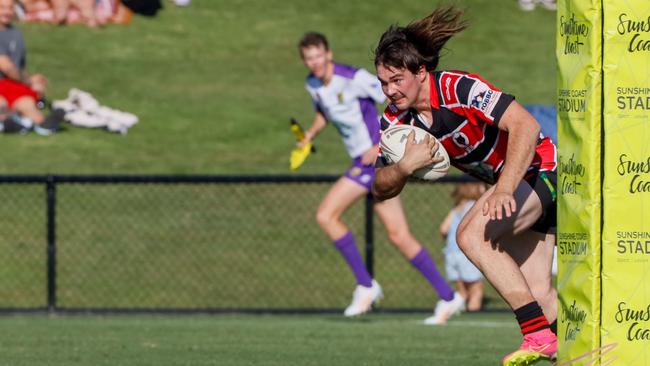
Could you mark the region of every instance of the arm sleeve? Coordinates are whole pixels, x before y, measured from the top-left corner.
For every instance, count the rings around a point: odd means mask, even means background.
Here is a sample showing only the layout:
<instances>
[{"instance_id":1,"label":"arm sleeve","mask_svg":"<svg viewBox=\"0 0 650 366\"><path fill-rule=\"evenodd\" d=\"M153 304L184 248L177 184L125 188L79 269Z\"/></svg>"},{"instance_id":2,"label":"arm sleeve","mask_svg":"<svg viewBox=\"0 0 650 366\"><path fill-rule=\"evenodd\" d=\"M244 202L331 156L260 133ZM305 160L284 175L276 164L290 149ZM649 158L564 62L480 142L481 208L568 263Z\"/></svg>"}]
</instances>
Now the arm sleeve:
<instances>
[{"instance_id":1,"label":"arm sleeve","mask_svg":"<svg viewBox=\"0 0 650 366\"><path fill-rule=\"evenodd\" d=\"M386 99L386 98L381 88L381 86L376 76L370 73L364 69L360 69L354 74L353 82L358 86L361 91L362 95L359 97L368 97L373 99L377 103L383 103Z\"/></svg>"},{"instance_id":2,"label":"arm sleeve","mask_svg":"<svg viewBox=\"0 0 650 366\"><path fill-rule=\"evenodd\" d=\"M314 111L320 113L324 116L326 116L325 115L321 106L317 101L313 100L312 100Z\"/></svg>"},{"instance_id":3,"label":"arm sleeve","mask_svg":"<svg viewBox=\"0 0 650 366\"><path fill-rule=\"evenodd\" d=\"M503 114L515 97L509 94L505 93L489 84L476 75L465 75L459 81L456 86L456 92L460 106L469 120L476 123L480 121L490 124L497 125Z\"/></svg>"}]
</instances>

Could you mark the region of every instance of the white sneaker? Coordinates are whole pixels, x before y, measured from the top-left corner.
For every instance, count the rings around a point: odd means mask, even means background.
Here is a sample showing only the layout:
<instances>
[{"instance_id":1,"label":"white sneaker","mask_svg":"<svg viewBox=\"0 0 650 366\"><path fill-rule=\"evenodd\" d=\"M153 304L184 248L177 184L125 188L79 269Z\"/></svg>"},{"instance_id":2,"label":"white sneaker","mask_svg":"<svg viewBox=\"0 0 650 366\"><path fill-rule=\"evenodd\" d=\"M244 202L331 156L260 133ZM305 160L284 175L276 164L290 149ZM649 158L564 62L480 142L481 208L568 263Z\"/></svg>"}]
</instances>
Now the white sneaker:
<instances>
[{"instance_id":1,"label":"white sneaker","mask_svg":"<svg viewBox=\"0 0 650 366\"><path fill-rule=\"evenodd\" d=\"M465 307L465 301L463 297L456 291L452 300L448 301L443 300L439 300L435 308L433 316L430 317L424 320L424 324L429 325L440 325L445 324L450 317L463 311Z\"/></svg>"},{"instance_id":2,"label":"white sneaker","mask_svg":"<svg viewBox=\"0 0 650 366\"><path fill-rule=\"evenodd\" d=\"M374 279L370 288L359 285L357 285L353 293L353 298L351 304L344 310L344 316L349 317L360 315L369 311L373 303L377 302L383 295L381 286Z\"/></svg>"},{"instance_id":3,"label":"white sneaker","mask_svg":"<svg viewBox=\"0 0 650 366\"><path fill-rule=\"evenodd\" d=\"M535 1L533 0L518 0L518 3L521 10L526 11L533 11L535 8Z\"/></svg>"},{"instance_id":4,"label":"white sneaker","mask_svg":"<svg viewBox=\"0 0 650 366\"><path fill-rule=\"evenodd\" d=\"M557 7L556 0L538 0L538 3L547 10L553 11L557 10Z\"/></svg>"}]
</instances>

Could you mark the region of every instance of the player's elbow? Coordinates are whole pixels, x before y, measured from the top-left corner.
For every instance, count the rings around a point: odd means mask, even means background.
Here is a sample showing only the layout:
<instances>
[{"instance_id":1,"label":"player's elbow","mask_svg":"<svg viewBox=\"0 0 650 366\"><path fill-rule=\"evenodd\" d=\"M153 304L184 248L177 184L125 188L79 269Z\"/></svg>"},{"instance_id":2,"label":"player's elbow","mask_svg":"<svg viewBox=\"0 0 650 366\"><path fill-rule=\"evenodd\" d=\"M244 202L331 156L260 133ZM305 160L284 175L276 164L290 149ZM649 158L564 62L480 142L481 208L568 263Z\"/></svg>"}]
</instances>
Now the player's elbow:
<instances>
[{"instance_id":1,"label":"player's elbow","mask_svg":"<svg viewBox=\"0 0 650 366\"><path fill-rule=\"evenodd\" d=\"M534 122L531 128L533 131L533 135L537 137L538 136L540 135L541 131L541 127L539 123L535 120L533 118L533 122Z\"/></svg>"},{"instance_id":2,"label":"player's elbow","mask_svg":"<svg viewBox=\"0 0 650 366\"><path fill-rule=\"evenodd\" d=\"M375 181L372 186L371 192L373 197L376 201L382 201L398 196L399 192L395 190L384 186Z\"/></svg>"}]
</instances>

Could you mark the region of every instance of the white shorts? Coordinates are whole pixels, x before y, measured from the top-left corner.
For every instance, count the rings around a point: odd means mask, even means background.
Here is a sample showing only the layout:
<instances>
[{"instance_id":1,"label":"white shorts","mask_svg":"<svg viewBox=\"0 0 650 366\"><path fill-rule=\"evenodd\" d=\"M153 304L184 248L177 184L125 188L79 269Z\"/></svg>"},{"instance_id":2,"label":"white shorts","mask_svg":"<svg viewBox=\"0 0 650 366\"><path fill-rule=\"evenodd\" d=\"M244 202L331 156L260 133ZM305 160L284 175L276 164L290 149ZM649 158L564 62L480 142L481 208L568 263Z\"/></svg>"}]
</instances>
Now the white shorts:
<instances>
[{"instance_id":1,"label":"white shorts","mask_svg":"<svg viewBox=\"0 0 650 366\"><path fill-rule=\"evenodd\" d=\"M482 279L483 276L479 269L471 263L467 257L460 251L449 253L445 253L445 266L447 278L448 280L453 281L474 282Z\"/></svg>"}]
</instances>

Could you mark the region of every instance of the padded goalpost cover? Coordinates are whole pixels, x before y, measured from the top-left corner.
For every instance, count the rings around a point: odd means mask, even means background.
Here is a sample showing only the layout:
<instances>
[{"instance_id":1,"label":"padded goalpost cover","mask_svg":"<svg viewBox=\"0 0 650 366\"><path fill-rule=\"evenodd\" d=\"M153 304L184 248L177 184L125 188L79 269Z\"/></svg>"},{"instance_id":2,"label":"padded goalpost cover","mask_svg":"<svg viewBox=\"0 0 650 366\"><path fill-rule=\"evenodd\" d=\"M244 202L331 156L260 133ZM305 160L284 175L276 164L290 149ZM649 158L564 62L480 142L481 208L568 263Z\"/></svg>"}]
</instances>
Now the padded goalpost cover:
<instances>
[{"instance_id":1,"label":"padded goalpost cover","mask_svg":"<svg viewBox=\"0 0 650 366\"><path fill-rule=\"evenodd\" d=\"M559 172L558 233L559 271L558 283L559 297L558 322L559 354L558 365L614 364L619 365L650 365L650 3L646 0L560 0L557 13L558 105Z\"/></svg>"}]
</instances>

